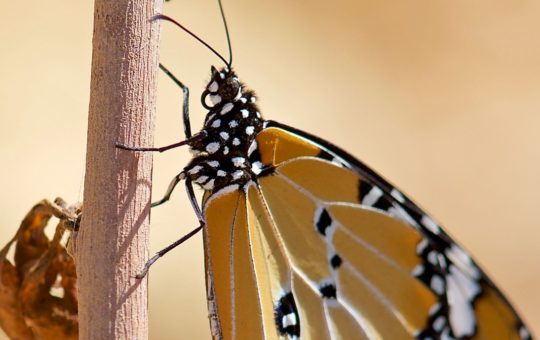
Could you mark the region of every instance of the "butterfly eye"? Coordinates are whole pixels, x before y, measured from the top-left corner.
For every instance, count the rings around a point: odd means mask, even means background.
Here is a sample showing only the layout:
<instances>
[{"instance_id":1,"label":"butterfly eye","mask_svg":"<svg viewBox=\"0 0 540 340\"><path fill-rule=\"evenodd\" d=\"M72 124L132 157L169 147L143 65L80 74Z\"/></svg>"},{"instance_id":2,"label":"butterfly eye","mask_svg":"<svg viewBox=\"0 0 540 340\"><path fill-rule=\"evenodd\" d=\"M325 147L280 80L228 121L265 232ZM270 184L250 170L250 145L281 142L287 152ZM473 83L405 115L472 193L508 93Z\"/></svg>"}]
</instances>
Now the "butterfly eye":
<instances>
[{"instance_id":1,"label":"butterfly eye","mask_svg":"<svg viewBox=\"0 0 540 340\"><path fill-rule=\"evenodd\" d=\"M241 85L238 79L234 77L229 77L219 86L218 93L222 99L222 100L226 102L230 102L235 101L239 96L239 92L241 96Z\"/></svg>"}]
</instances>

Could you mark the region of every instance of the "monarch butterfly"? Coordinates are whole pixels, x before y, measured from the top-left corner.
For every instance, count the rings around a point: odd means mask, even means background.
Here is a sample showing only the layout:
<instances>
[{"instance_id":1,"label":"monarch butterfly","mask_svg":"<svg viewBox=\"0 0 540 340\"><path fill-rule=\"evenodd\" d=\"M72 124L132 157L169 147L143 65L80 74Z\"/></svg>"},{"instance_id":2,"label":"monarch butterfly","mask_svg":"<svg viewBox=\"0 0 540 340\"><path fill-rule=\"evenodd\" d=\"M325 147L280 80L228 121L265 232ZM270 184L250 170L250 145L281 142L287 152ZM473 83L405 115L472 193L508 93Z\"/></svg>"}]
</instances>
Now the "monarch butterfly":
<instances>
[{"instance_id":1,"label":"monarch butterfly","mask_svg":"<svg viewBox=\"0 0 540 340\"><path fill-rule=\"evenodd\" d=\"M425 339L480 338L531 339L531 335L507 300L469 255L445 233L433 219L397 189L360 161L327 141L297 129L261 117L254 92L241 82L231 66L232 58L227 61L208 45L194 36L223 60L226 66L220 69L211 68L211 77L201 97L202 104L208 111L202 130L192 136L186 100L184 107L185 141L161 148L122 148L141 151L161 151L188 144L196 156L171 183L164 198L152 205L156 206L167 201L176 185L184 179L189 197L200 222L200 226L153 257L145 267L141 277L159 257L201 230L204 238L208 304L212 334L217 339L377 338L392 339L414 338ZM205 190L200 207L194 194L193 182ZM188 94L186 87L161 66L164 71ZM163 15L155 18L171 21L193 35L179 23Z\"/></svg>"}]
</instances>

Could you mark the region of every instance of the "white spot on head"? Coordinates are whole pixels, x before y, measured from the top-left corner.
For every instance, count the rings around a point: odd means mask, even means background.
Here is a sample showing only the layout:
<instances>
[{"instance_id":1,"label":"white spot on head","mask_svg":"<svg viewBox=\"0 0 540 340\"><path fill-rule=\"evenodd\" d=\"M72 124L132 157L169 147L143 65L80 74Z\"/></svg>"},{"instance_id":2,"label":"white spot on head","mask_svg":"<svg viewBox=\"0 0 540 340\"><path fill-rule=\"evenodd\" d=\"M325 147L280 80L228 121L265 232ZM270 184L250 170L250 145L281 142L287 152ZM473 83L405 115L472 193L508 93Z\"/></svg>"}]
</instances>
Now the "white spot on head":
<instances>
[{"instance_id":1,"label":"white spot on head","mask_svg":"<svg viewBox=\"0 0 540 340\"><path fill-rule=\"evenodd\" d=\"M235 120L231 120L229 123L229 127L234 128L238 126L238 122Z\"/></svg>"},{"instance_id":2,"label":"white spot on head","mask_svg":"<svg viewBox=\"0 0 540 340\"><path fill-rule=\"evenodd\" d=\"M246 102L247 104L247 98L243 97L242 98L241 96L240 101L245 104Z\"/></svg>"},{"instance_id":3,"label":"white spot on head","mask_svg":"<svg viewBox=\"0 0 540 340\"><path fill-rule=\"evenodd\" d=\"M247 118L249 115L249 111L246 109L242 109L240 112L242 113L242 117L245 118Z\"/></svg>"},{"instance_id":4,"label":"white spot on head","mask_svg":"<svg viewBox=\"0 0 540 340\"><path fill-rule=\"evenodd\" d=\"M215 168L219 167L219 162L215 160L211 160L213 161L208 161L207 164L212 167Z\"/></svg>"},{"instance_id":5,"label":"white spot on head","mask_svg":"<svg viewBox=\"0 0 540 340\"><path fill-rule=\"evenodd\" d=\"M255 129L254 126L250 126L246 127L245 131L247 135L251 135L253 134Z\"/></svg>"},{"instance_id":6,"label":"white spot on head","mask_svg":"<svg viewBox=\"0 0 540 340\"><path fill-rule=\"evenodd\" d=\"M245 165L245 158L243 157L235 157L231 159L235 167L244 167Z\"/></svg>"},{"instance_id":7,"label":"white spot on head","mask_svg":"<svg viewBox=\"0 0 540 340\"><path fill-rule=\"evenodd\" d=\"M213 179L210 180L202 186L206 190L212 190L214 188L214 184L215 180Z\"/></svg>"},{"instance_id":8,"label":"white spot on head","mask_svg":"<svg viewBox=\"0 0 540 340\"><path fill-rule=\"evenodd\" d=\"M259 161L255 161L257 162L253 162L251 166L252 172L257 175L261 173L263 166L263 164Z\"/></svg>"},{"instance_id":9,"label":"white spot on head","mask_svg":"<svg viewBox=\"0 0 540 340\"><path fill-rule=\"evenodd\" d=\"M206 146L206 151L210 154L212 154L218 151L220 147L220 144L217 142L212 142L207 145Z\"/></svg>"},{"instance_id":10,"label":"white spot on head","mask_svg":"<svg viewBox=\"0 0 540 340\"><path fill-rule=\"evenodd\" d=\"M217 176L221 177L225 177L226 176L226 172L222 170L218 170L217 172Z\"/></svg>"},{"instance_id":11,"label":"white spot on head","mask_svg":"<svg viewBox=\"0 0 540 340\"><path fill-rule=\"evenodd\" d=\"M243 92L242 94L242 87L240 84L239 89L236 96L235 95L234 101L238 101L242 96Z\"/></svg>"},{"instance_id":12,"label":"white spot on head","mask_svg":"<svg viewBox=\"0 0 540 340\"><path fill-rule=\"evenodd\" d=\"M203 167L199 165L197 165L195 166L189 170L188 169L188 174L192 174L191 175L198 173Z\"/></svg>"},{"instance_id":13,"label":"white spot on head","mask_svg":"<svg viewBox=\"0 0 540 340\"><path fill-rule=\"evenodd\" d=\"M225 74L223 72L219 72L219 76L221 79L225 79Z\"/></svg>"},{"instance_id":14,"label":"white spot on head","mask_svg":"<svg viewBox=\"0 0 540 340\"><path fill-rule=\"evenodd\" d=\"M233 179L236 180L242 177L243 173L243 171L242 170L239 170L235 171L232 175Z\"/></svg>"},{"instance_id":15,"label":"white spot on head","mask_svg":"<svg viewBox=\"0 0 540 340\"><path fill-rule=\"evenodd\" d=\"M435 234L439 234L440 232L440 228L437 224L433 219L426 215L423 215L421 219L421 221L422 225Z\"/></svg>"},{"instance_id":16,"label":"white spot on head","mask_svg":"<svg viewBox=\"0 0 540 340\"><path fill-rule=\"evenodd\" d=\"M213 121L211 125L214 128L219 128L221 124L221 120L220 119L216 119L218 120Z\"/></svg>"},{"instance_id":17,"label":"white spot on head","mask_svg":"<svg viewBox=\"0 0 540 340\"><path fill-rule=\"evenodd\" d=\"M439 295L442 295L444 292L444 281L442 277L438 275L433 275L430 282L430 286L433 291Z\"/></svg>"},{"instance_id":18,"label":"white spot on head","mask_svg":"<svg viewBox=\"0 0 540 340\"><path fill-rule=\"evenodd\" d=\"M257 111L256 114L257 118L261 118L261 116L260 112Z\"/></svg>"},{"instance_id":19,"label":"white spot on head","mask_svg":"<svg viewBox=\"0 0 540 340\"><path fill-rule=\"evenodd\" d=\"M227 104L224 104L220 112L221 115L223 115L229 112L234 108L234 104L230 103L225 103Z\"/></svg>"},{"instance_id":20,"label":"white spot on head","mask_svg":"<svg viewBox=\"0 0 540 340\"><path fill-rule=\"evenodd\" d=\"M254 96L253 95L250 99L251 102L254 103L256 102L256 97Z\"/></svg>"},{"instance_id":21,"label":"white spot on head","mask_svg":"<svg viewBox=\"0 0 540 340\"><path fill-rule=\"evenodd\" d=\"M401 203L404 203L405 201L405 199L401 192L395 188L394 187L391 191L391 196L395 198L395 199Z\"/></svg>"},{"instance_id":22,"label":"white spot on head","mask_svg":"<svg viewBox=\"0 0 540 340\"><path fill-rule=\"evenodd\" d=\"M213 81L207 88L209 91L214 93L218 91L219 87L216 81Z\"/></svg>"},{"instance_id":23,"label":"white spot on head","mask_svg":"<svg viewBox=\"0 0 540 340\"><path fill-rule=\"evenodd\" d=\"M195 179L196 184L197 183L201 184L207 181L208 180L208 176L201 176Z\"/></svg>"},{"instance_id":24,"label":"white spot on head","mask_svg":"<svg viewBox=\"0 0 540 340\"><path fill-rule=\"evenodd\" d=\"M221 100L221 96L216 94L217 95L211 95L209 96L212 103L215 105L220 103L222 99Z\"/></svg>"},{"instance_id":25,"label":"white spot on head","mask_svg":"<svg viewBox=\"0 0 540 340\"><path fill-rule=\"evenodd\" d=\"M223 131L219 133L220 137L224 140L228 140L229 138L229 134L226 132Z\"/></svg>"},{"instance_id":26,"label":"white spot on head","mask_svg":"<svg viewBox=\"0 0 540 340\"><path fill-rule=\"evenodd\" d=\"M224 148L223 154L226 155L229 153L229 149L226 145Z\"/></svg>"},{"instance_id":27,"label":"white spot on head","mask_svg":"<svg viewBox=\"0 0 540 340\"><path fill-rule=\"evenodd\" d=\"M240 141L239 139L235 137L232 142L232 144L236 146L240 145Z\"/></svg>"}]
</instances>

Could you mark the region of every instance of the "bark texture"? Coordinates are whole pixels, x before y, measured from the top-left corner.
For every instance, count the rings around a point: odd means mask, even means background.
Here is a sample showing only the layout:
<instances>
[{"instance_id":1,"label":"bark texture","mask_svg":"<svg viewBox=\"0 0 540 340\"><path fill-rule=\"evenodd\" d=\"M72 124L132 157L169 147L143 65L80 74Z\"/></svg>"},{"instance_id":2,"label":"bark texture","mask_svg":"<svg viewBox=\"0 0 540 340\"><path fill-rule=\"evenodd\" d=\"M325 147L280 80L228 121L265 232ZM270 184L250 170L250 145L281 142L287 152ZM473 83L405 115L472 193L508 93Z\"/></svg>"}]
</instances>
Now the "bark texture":
<instances>
[{"instance_id":1,"label":"bark texture","mask_svg":"<svg viewBox=\"0 0 540 340\"><path fill-rule=\"evenodd\" d=\"M150 205L152 156L148 153L133 152L117 149L114 144L149 146L153 144L153 121L155 110L156 82L158 61L159 22L149 22L151 16L161 12L162 0L95 0L94 25L90 104L89 108L87 152L82 224L77 240L76 256L79 300L79 335L81 340L110 339L148 339L147 280L134 279L148 258L148 230Z\"/></svg>"}]
</instances>

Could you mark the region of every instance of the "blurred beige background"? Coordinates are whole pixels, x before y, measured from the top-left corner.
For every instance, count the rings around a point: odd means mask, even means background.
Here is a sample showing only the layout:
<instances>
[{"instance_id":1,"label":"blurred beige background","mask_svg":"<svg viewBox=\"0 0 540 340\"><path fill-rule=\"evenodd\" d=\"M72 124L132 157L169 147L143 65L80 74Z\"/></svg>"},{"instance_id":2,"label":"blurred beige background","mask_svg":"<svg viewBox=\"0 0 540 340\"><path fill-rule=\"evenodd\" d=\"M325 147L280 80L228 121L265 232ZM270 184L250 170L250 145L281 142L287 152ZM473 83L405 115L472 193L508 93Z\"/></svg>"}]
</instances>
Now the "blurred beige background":
<instances>
[{"instance_id":1,"label":"blurred beige background","mask_svg":"<svg viewBox=\"0 0 540 340\"><path fill-rule=\"evenodd\" d=\"M307 130L338 144L376 169L434 215L476 258L510 299L536 334L540 334L540 216L538 207L540 186L540 2L531 0L513 1L372 1L274 0L270 1L224 0L234 51L234 63L242 79L258 91L264 116ZM60 196L71 202L82 199L82 191L89 85L93 7L91 1L16 1L0 0L0 193L0 244L11 238L24 214L39 199ZM209 338L204 284L202 240L199 235L156 264L150 274L151 339ZM166 23L162 30L161 60L192 89L191 111L195 128L200 126L204 113L199 103L200 92L208 78L211 64L219 65L219 60L181 31ZM175 0L165 5L165 12L185 24L226 55L226 41L215 0ZM152 212L151 251L157 251L195 226L197 221L181 188L170 203ZM156 146L171 143L182 138L180 91L163 75L159 82ZM163 194L168 182L190 158L186 149L155 155L154 198Z\"/></svg>"}]
</instances>

